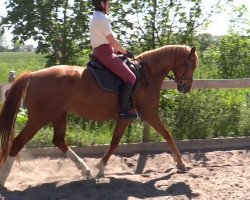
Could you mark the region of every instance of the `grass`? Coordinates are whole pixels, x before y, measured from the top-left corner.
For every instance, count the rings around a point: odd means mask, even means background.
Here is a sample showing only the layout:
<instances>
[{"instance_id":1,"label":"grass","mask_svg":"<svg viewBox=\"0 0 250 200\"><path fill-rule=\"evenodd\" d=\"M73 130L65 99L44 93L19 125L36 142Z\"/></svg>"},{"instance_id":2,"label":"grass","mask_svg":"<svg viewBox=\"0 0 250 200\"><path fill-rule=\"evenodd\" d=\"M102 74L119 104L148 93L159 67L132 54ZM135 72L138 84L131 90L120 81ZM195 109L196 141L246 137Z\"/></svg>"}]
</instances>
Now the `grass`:
<instances>
[{"instance_id":1,"label":"grass","mask_svg":"<svg viewBox=\"0 0 250 200\"><path fill-rule=\"evenodd\" d=\"M43 55L39 54L35 54L34 52L0 52L0 83L4 83L8 82L8 77L9 71L13 71L12 70L16 71L16 76L20 75L22 72L27 71L36 71L45 67L46 60Z\"/></svg>"},{"instance_id":2,"label":"grass","mask_svg":"<svg viewBox=\"0 0 250 200\"><path fill-rule=\"evenodd\" d=\"M68 120L67 126L68 126L65 139L68 145L75 146L82 146L100 144L109 144L111 140L115 126L115 123L111 121L107 122L86 122L85 120L85 124L83 127L83 120L79 120L80 122L73 123ZM48 147L53 146L52 139L53 141L53 127L50 125L42 128L27 145L29 147ZM142 122L134 122L133 126L129 126L125 132L121 140L121 143L133 143L142 141ZM16 133L20 132L24 126L25 122L20 120L20 114L17 119L16 126ZM157 135L153 134L151 135L154 137ZM97 126L93 126L94 123ZM156 141L153 139L152 137L152 141ZM158 139L160 140L156 140L159 141L162 139Z\"/></svg>"}]
</instances>

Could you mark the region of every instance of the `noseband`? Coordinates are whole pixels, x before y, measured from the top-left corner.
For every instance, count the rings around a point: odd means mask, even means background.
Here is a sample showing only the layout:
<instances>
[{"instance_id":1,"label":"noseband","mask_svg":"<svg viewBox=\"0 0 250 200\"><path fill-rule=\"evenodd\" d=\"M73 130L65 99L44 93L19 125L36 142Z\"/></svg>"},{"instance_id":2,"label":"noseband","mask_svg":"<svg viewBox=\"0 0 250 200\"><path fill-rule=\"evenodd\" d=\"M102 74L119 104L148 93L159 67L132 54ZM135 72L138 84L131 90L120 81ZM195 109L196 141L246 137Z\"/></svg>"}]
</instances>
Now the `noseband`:
<instances>
[{"instance_id":1,"label":"noseband","mask_svg":"<svg viewBox=\"0 0 250 200\"><path fill-rule=\"evenodd\" d=\"M191 50L185 62L185 70L182 77L178 79L177 80L174 76L166 75L167 78L169 78L169 80L174 80L178 86L179 86L183 85L185 80L189 80L192 81L193 79L194 78L190 78L185 76L188 70L191 56Z\"/></svg>"}]
</instances>

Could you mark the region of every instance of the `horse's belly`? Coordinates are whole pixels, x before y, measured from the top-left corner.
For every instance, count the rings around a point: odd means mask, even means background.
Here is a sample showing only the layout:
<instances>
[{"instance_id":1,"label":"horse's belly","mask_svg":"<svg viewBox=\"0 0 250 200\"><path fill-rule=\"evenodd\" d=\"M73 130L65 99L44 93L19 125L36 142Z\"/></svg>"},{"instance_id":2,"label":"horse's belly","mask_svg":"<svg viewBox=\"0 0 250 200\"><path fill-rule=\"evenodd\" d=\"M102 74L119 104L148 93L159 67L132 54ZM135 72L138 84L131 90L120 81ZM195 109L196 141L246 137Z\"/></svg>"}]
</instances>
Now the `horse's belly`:
<instances>
[{"instance_id":1,"label":"horse's belly","mask_svg":"<svg viewBox=\"0 0 250 200\"><path fill-rule=\"evenodd\" d=\"M71 100L67 105L67 111L78 115L86 119L95 120L106 120L115 119L117 118L118 106L118 100L117 95L113 94L111 95L106 92L104 92L104 96L102 93L96 94L89 92L84 95L80 95L80 97L76 95Z\"/></svg>"}]
</instances>

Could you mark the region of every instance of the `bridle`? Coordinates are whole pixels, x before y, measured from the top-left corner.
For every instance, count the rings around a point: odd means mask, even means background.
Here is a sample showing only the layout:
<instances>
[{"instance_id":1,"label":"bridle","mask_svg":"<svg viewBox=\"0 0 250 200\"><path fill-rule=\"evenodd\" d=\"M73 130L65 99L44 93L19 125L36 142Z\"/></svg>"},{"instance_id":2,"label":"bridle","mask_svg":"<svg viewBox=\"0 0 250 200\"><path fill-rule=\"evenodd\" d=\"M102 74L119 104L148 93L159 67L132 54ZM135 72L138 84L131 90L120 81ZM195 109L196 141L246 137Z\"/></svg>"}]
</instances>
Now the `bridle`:
<instances>
[{"instance_id":1,"label":"bridle","mask_svg":"<svg viewBox=\"0 0 250 200\"><path fill-rule=\"evenodd\" d=\"M185 62L185 70L182 77L178 79L177 79L172 75L168 75L167 73L166 77L170 79L168 80L174 80L178 86L180 86L184 84L185 80L187 80L192 81L193 79L194 78L186 77L186 75L189 69L190 60L191 58L192 52L190 51L188 56Z\"/></svg>"}]
</instances>

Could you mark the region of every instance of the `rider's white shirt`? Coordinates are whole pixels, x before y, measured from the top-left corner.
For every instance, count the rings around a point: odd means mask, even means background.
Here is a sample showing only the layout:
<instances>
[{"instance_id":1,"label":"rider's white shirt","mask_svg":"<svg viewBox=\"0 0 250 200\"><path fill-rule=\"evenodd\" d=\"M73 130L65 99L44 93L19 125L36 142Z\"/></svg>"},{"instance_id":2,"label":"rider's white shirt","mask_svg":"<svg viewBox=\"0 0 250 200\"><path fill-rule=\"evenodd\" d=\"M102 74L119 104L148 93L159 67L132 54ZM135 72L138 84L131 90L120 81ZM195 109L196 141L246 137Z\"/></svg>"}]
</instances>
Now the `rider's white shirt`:
<instances>
[{"instance_id":1,"label":"rider's white shirt","mask_svg":"<svg viewBox=\"0 0 250 200\"><path fill-rule=\"evenodd\" d=\"M104 13L98 11L94 11L93 15L90 21L89 27L90 31L90 39L91 45L93 49L101 45L105 44L109 44L109 42L106 38L107 35L113 34L112 31L110 22Z\"/></svg>"}]
</instances>

